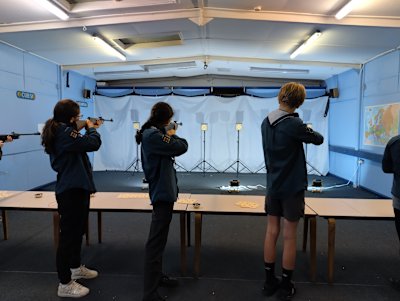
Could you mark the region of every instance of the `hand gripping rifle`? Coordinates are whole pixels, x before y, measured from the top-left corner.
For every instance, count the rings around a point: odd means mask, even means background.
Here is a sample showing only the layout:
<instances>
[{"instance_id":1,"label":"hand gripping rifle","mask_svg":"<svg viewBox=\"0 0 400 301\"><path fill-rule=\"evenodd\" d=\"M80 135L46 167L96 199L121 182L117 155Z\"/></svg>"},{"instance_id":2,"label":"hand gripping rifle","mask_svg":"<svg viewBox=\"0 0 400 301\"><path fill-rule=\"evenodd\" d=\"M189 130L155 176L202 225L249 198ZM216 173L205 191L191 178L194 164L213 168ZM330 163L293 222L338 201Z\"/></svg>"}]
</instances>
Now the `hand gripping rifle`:
<instances>
[{"instance_id":1,"label":"hand gripping rifle","mask_svg":"<svg viewBox=\"0 0 400 301\"><path fill-rule=\"evenodd\" d=\"M165 131L167 132L172 129L177 130L178 128L178 126L182 126L183 125L182 122L181 122L174 121L170 123L166 126L165 127Z\"/></svg>"}]
</instances>

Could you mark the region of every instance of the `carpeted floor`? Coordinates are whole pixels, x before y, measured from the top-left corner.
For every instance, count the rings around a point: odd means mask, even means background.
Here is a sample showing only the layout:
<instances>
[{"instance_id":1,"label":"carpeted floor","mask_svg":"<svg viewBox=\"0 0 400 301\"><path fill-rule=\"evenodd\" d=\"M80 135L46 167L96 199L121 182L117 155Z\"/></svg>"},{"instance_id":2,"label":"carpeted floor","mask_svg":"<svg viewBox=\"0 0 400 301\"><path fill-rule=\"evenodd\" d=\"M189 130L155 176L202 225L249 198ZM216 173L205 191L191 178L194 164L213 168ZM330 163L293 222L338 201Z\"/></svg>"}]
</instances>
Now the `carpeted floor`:
<instances>
[{"instance_id":1,"label":"carpeted floor","mask_svg":"<svg viewBox=\"0 0 400 301\"><path fill-rule=\"evenodd\" d=\"M173 220L164 259L164 268L170 274L179 277L180 284L179 288L159 290L172 301L206 301L223 300L242 301L267 300L261 293L264 276L263 263L263 243L266 217L228 216L204 216L203 224L201 275L199 279L193 278L193 247L188 247L188 273L183 278L180 274L179 249L179 218L176 214ZM399 246L393 221L337 220L336 233L335 284L327 285L327 224L325 220L317 218L317 280L314 284L309 278L309 253L301 252L302 222L300 223L296 271L294 277L298 291L295 300L368 300L400 300L400 293L390 287L388 279L394 276L399 278L400 264ZM96 229L96 216L91 214L90 222L91 244L83 247L83 261L87 266L99 269L100 275L97 279L82 281L92 292L82 300L122 300L141 301L144 249L150 221L150 213L103 213L103 244L95 243ZM58 282L55 270L55 252L52 235L52 214L45 212L9 211L9 241L0 240L0 301L57 300L56 291ZM230 180L235 179L235 174L207 174L203 177L202 173L179 173L180 192L203 193L222 193L218 187L228 185ZM142 174L123 172L95 172L95 179L99 191L142 191ZM374 198L379 197L362 189L348 186L329 190L317 194L307 193L308 196ZM240 184L248 186L265 185L265 174L240 174ZM330 176L321 178L325 187L346 182ZM265 194L264 189L260 188L240 194ZM42 188L49 191L55 188L52 184ZM282 248L280 240L278 246L279 259ZM316 176L310 176L310 183ZM279 261L276 271L280 271Z\"/></svg>"}]
</instances>

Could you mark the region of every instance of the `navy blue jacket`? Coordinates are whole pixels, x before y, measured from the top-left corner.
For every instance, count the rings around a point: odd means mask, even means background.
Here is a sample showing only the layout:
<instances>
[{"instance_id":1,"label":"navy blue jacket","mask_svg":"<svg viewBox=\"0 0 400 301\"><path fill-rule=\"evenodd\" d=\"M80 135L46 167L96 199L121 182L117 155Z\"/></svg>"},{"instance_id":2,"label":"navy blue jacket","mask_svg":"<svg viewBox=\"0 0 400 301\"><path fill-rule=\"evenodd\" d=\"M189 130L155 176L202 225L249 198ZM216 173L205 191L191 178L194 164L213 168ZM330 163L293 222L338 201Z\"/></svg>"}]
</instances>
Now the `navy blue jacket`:
<instances>
[{"instance_id":1,"label":"navy blue jacket","mask_svg":"<svg viewBox=\"0 0 400 301\"><path fill-rule=\"evenodd\" d=\"M142 166L144 171L145 177L149 184L149 190L150 198L152 203L159 202L173 202L177 201L178 191L176 172L174 168L174 157L184 154L188 149L188 144L186 140L177 136L178 135L169 136L165 134L160 130L154 127L144 130L142 134L142 144L141 148L142 160Z\"/></svg>"},{"instance_id":2,"label":"navy blue jacket","mask_svg":"<svg viewBox=\"0 0 400 301\"><path fill-rule=\"evenodd\" d=\"M303 143L310 143L318 145L323 144L323 136L307 127L299 117L297 113L287 114L272 122L271 124L267 116L264 120L261 127L264 156L267 172L267 195L276 198L285 198L307 189L307 173L305 156L303 147Z\"/></svg>"},{"instance_id":3,"label":"navy blue jacket","mask_svg":"<svg viewBox=\"0 0 400 301\"><path fill-rule=\"evenodd\" d=\"M83 135L81 134L72 127L61 123L57 129L54 144L54 151L50 155L50 160L51 166L57 173L57 179L55 191L56 195L73 188L80 188L88 191L93 194L96 190L93 180L92 167L86 152L97 151L101 145L101 140L100 135L95 128L91 128Z\"/></svg>"},{"instance_id":4,"label":"navy blue jacket","mask_svg":"<svg viewBox=\"0 0 400 301\"><path fill-rule=\"evenodd\" d=\"M385 148L383 157L382 162L382 168L385 173L392 173L394 174L392 187L391 192L395 197L400 198L400 135L397 135L389 140Z\"/></svg>"}]
</instances>

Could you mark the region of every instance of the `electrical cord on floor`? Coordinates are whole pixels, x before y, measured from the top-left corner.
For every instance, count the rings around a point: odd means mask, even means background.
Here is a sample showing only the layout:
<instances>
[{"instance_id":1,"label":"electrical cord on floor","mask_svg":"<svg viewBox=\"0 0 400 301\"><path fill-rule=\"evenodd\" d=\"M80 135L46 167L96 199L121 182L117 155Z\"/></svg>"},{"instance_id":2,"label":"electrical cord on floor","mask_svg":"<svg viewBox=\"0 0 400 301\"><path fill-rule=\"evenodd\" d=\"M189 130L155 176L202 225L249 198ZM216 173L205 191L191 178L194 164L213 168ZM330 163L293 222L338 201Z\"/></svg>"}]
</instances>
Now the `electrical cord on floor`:
<instances>
[{"instance_id":1,"label":"electrical cord on floor","mask_svg":"<svg viewBox=\"0 0 400 301\"><path fill-rule=\"evenodd\" d=\"M350 184L355 176L359 168L360 164L361 163L357 163L357 166L352 176L348 181L347 183L342 184L338 184L330 186L324 187L308 186L307 189L308 191L313 192L321 192L327 190L331 190L329 189L344 187L350 185Z\"/></svg>"}]
</instances>

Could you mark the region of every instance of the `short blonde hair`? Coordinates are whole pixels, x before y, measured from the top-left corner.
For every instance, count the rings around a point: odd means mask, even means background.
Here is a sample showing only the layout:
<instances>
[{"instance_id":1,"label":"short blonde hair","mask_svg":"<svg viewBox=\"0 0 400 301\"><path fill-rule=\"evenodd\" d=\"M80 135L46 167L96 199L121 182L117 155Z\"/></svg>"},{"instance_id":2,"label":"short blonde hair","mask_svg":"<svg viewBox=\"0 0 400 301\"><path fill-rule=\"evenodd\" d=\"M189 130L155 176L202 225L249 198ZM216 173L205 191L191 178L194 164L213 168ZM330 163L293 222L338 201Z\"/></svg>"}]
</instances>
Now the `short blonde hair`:
<instances>
[{"instance_id":1,"label":"short blonde hair","mask_svg":"<svg viewBox=\"0 0 400 301\"><path fill-rule=\"evenodd\" d=\"M294 82L289 82L282 86L279 93L278 97L279 103L283 102L292 108L296 108L300 107L303 103L305 99L306 95L305 87L301 84Z\"/></svg>"}]
</instances>

